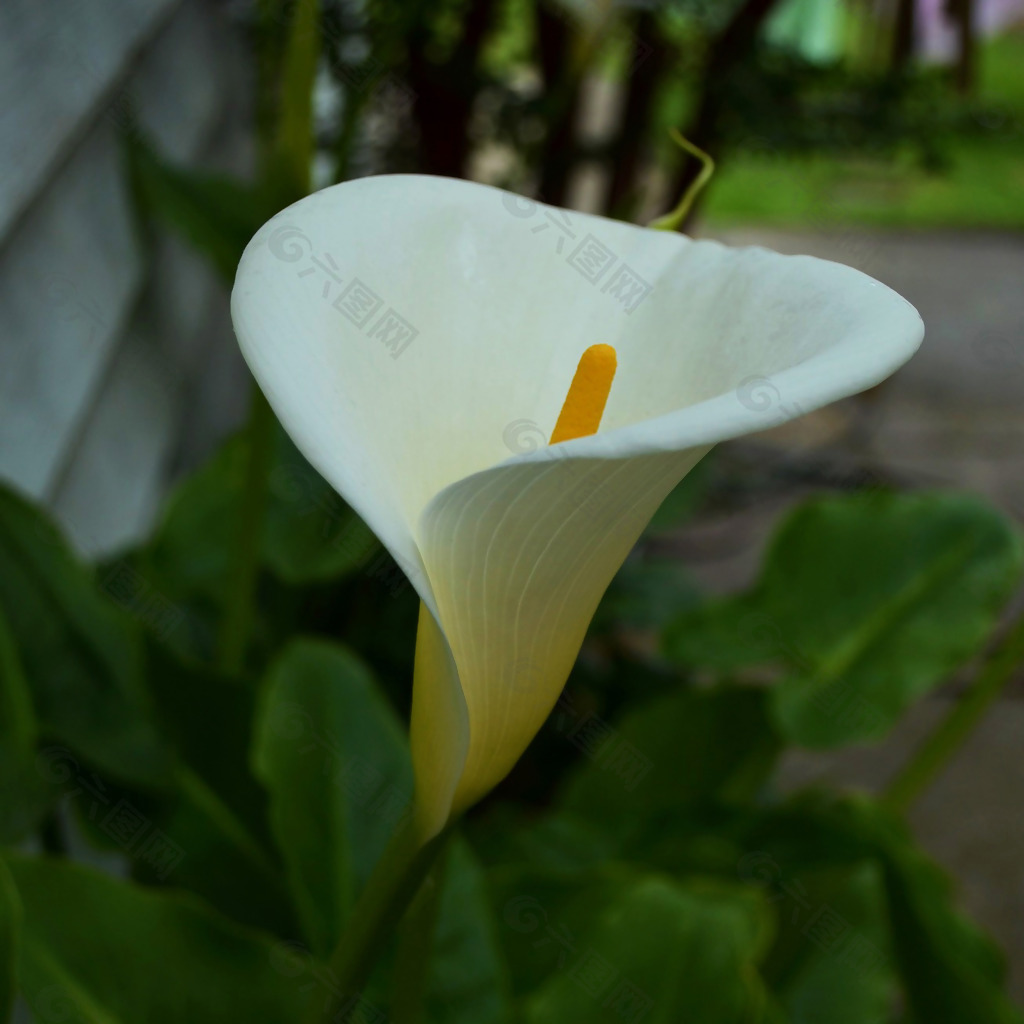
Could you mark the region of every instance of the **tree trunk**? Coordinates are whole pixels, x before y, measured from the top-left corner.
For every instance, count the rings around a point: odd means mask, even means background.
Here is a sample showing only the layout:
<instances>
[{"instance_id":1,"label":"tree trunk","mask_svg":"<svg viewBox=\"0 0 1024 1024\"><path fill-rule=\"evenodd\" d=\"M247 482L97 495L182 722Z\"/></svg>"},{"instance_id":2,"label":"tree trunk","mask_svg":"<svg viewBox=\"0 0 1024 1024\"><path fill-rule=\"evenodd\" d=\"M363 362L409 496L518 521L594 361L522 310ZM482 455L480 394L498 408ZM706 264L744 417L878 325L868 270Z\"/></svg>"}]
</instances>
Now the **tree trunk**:
<instances>
[{"instance_id":1,"label":"tree trunk","mask_svg":"<svg viewBox=\"0 0 1024 1024\"><path fill-rule=\"evenodd\" d=\"M696 113L686 133L688 139L718 160L721 156L715 152L719 137L719 123L728 95L728 82L734 70L753 51L759 31L769 15L777 5L778 0L746 0L714 42L703 76L703 87ZM674 197L680 197L699 172L700 164L690 157L685 162L674 184ZM691 221L696 208L695 204L686 223Z\"/></svg>"},{"instance_id":2,"label":"tree trunk","mask_svg":"<svg viewBox=\"0 0 1024 1024\"><path fill-rule=\"evenodd\" d=\"M465 173L470 147L468 125L480 84L478 69L479 53L491 23L494 0L472 0L466 15L463 34L451 59L445 64L432 63L425 55L430 33L422 23L411 34L409 45L409 78L416 121L420 131L420 162L422 172L460 178Z\"/></svg>"},{"instance_id":3,"label":"tree trunk","mask_svg":"<svg viewBox=\"0 0 1024 1024\"><path fill-rule=\"evenodd\" d=\"M573 130L578 117L580 101L580 83L569 80L573 39L573 29L565 16L559 16L552 12L544 2L536 4L538 53L548 111L546 135L539 154L538 198L554 206L565 206L568 183L574 160L574 143Z\"/></svg>"},{"instance_id":4,"label":"tree trunk","mask_svg":"<svg viewBox=\"0 0 1024 1024\"><path fill-rule=\"evenodd\" d=\"M958 90L964 94L970 93L974 87L976 60L975 18L975 5L973 0L949 0L949 11L958 28L958 57L955 75L955 79Z\"/></svg>"},{"instance_id":5,"label":"tree trunk","mask_svg":"<svg viewBox=\"0 0 1024 1024\"><path fill-rule=\"evenodd\" d=\"M917 19L917 0L898 0L896 13L891 61L891 69L895 75L906 71L914 55L916 47Z\"/></svg>"},{"instance_id":6,"label":"tree trunk","mask_svg":"<svg viewBox=\"0 0 1024 1024\"><path fill-rule=\"evenodd\" d=\"M618 136L611 149L611 179L605 209L609 215L628 219L637 199L644 145L648 137L653 103L665 64L665 48L658 34L656 19L651 11L642 11L635 22L629 74Z\"/></svg>"}]
</instances>

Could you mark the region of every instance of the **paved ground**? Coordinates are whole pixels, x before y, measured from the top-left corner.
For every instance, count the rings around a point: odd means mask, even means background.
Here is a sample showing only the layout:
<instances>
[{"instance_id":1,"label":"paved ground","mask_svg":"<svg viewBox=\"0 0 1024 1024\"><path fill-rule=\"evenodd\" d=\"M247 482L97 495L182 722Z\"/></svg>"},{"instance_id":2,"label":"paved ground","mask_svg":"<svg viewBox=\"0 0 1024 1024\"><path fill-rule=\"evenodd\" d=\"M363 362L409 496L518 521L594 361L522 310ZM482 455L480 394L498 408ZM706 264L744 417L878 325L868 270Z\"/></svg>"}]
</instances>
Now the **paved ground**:
<instances>
[{"instance_id":1,"label":"paved ground","mask_svg":"<svg viewBox=\"0 0 1024 1024\"><path fill-rule=\"evenodd\" d=\"M876 235L867 233L795 234L744 230L716 235L732 244L760 244L786 253L808 253L854 265L901 292L920 310L928 331L923 349L908 366L877 391L736 447L729 457L764 462L825 461L840 468L868 464L912 483L963 487L983 493L1024 524L1024 237L977 234ZM911 822L924 845L958 877L965 906L997 936L1011 955L1014 994L1024 1000L1024 673L934 788L915 808ZM799 494L783 490L725 517L693 526L680 540L683 555L706 586L716 590L734 589L752 576L762 544L778 514ZM851 750L837 756L803 755L791 757L783 773L787 785L820 778L874 789L884 783L951 703L947 694L924 702L881 748Z\"/></svg>"},{"instance_id":2,"label":"paved ground","mask_svg":"<svg viewBox=\"0 0 1024 1024\"><path fill-rule=\"evenodd\" d=\"M918 308L926 325L926 338L920 353L874 396L877 404L870 419L871 435L863 453L890 467L950 481L982 491L1024 520L1024 237L1007 235L934 234L889 236L854 232L814 235L737 231L721 236L734 244L760 244L787 253L803 252L853 265L897 290Z\"/></svg>"}]
</instances>

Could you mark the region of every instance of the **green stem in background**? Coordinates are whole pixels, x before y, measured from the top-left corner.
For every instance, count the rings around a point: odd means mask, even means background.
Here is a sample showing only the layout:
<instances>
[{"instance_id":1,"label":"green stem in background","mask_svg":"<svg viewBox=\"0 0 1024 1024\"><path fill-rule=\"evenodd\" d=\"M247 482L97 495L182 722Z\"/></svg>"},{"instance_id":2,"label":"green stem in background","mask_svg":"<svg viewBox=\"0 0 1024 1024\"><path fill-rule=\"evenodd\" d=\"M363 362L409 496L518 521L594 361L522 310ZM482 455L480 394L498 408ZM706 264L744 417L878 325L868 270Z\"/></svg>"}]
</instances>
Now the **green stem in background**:
<instances>
[{"instance_id":1,"label":"green stem in background","mask_svg":"<svg viewBox=\"0 0 1024 1024\"><path fill-rule=\"evenodd\" d=\"M276 126L268 115L261 124L264 184L283 206L309 192L311 166L315 148L312 97L320 45L319 24L319 0L298 0L294 13L281 65L280 100ZM268 496L268 477L272 463L275 418L266 400L254 382L247 426L247 448L245 474L234 526L227 593L218 660L219 669L233 674L241 670L254 613L261 541ZM265 0L261 7L263 45L277 6L273 0ZM260 64L262 91L271 88L266 77L272 74L270 58L263 54Z\"/></svg>"},{"instance_id":2,"label":"green stem in background","mask_svg":"<svg viewBox=\"0 0 1024 1024\"><path fill-rule=\"evenodd\" d=\"M332 992L325 1004L316 1000L308 1018L308 1024L327 1024L335 1020L339 1009L360 998L371 972L409 905L416 895L445 844L449 833L447 829L424 844L419 840L415 828L410 826L397 832L372 873L354 908L341 940L328 963L332 973Z\"/></svg>"},{"instance_id":3,"label":"green stem in background","mask_svg":"<svg viewBox=\"0 0 1024 1024\"><path fill-rule=\"evenodd\" d=\"M295 6L281 69L278 116L271 171L272 185L283 207L308 194L311 187L311 173L316 144L313 110L313 95L321 44L319 18L319 0L298 0Z\"/></svg>"},{"instance_id":4,"label":"green stem in background","mask_svg":"<svg viewBox=\"0 0 1024 1024\"><path fill-rule=\"evenodd\" d=\"M420 888L400 926L392 989L394 995L391 1006L391 1019L394 1024L422 1024L424 1016L424 1003L429 975L429 968L444 884L447 859L443 850Z\"/></svg>"},{"instance_id":5,"label":"green stem in background","mask_svg":"<svg viewBox=\"0 0 1024 1024\"><path fill-rule=\"evenodd\" d=\"M670 133L674 141L682 148L701 162L702 168L698 175L686 189L678 205L671 212L653 220L648 224L648 228L670 231L677 231L685 221L696 198L711 178L715 169L714 161L708 154L685 138L679 131L672 129Z\"/></svg>"},{"instance_id":6,"label":"green stem in background","mask_svg":"<svg viewBox=\"0 0 1024 1024\"><path fill-rule=\"evenodd\" d=\"M352 154L365 102L365 93L349 87L345 95L345 105L342 117L342 122L335 146L335 162L332 181L339 182L347 179Z\"/></svg>"},{"instance_id":7,"label":"green stem in background","mask_svg":"<svg viewBox=\"0 0 1024 1024\"><path fill-rule=\"evenodd\" d=\"M272 456L275 418L263 394L254 382L246 431L247 440L245 472L233 529L225 610L222 622L218 666L223 672L236 673L242 669L247 641L253 620L262 535L268 495L268 478Z\"/></svg>"},{"instance_id":8,"label":"green stem in background","mask_svg":"<svg viewBox=\"0 0 1024 1024\"><path fill-rule=\"evenodd\" d=\"M888 786L882 797L882 802L893 811L904 813L923 793L941 773L1000 694L1024 659L1024 614L1014 622L996 649L989 655L975 680L948 715L918 749L910 762Z\"/></svg>"},{"instance_id":9,"label":"green stem in background","mask_svg":"<svg viewBox=\"0 0 1024 1024\"><path fill-rule=\"evenodd\" d=\"M279 80L281 52L281 47L276 35L282 0L257 0L257 23L253 51L253 62L256 73L255 98L255 118L257 149L257 166L260 179L266 181L273 157L276 127L276 84Z\"/></svg>"}]
</instances>

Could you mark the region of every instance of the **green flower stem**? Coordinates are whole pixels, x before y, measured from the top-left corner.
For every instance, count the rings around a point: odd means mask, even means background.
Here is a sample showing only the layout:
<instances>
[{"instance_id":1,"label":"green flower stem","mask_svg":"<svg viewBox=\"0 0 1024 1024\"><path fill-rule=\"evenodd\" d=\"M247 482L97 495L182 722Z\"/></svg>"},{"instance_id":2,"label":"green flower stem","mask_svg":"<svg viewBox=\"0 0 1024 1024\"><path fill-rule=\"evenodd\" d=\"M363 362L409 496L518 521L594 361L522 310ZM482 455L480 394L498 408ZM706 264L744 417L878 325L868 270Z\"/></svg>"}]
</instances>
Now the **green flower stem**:
<instances>
[{"instance_id":1,"label":"green flower stem","mask_svg":"<svg viewBox=\"0 0 1024 1024\"><path fill-rule=\"evenodd\" d=\"M373 872L357 902L342 938L328 964L333 974L331 992L326 1002L315 1000L308 1018L308 1024L327 1024L334 1021L338 1010L361 996L369 976L407 908L418 892L446 841L448 829L423 844L411 826L397 832Z\"/></svg>"},{"instance_id":2,"label":"green flower stem","mask_svg":"<svg viewBox=\"0 0 1024 1024\"><path fill-rule=\"evenodd\" d=\"M982 667L976 679L949 714L919 748L910 762L888 786L882 797L882 802L893 811L903 813L914 803L943 771L947 763L957 752L1024 660L1024 614L1013 624Z\"/></svg>"},{"instance_id":3,"label":"green flower stem","mask_svg":"<svg viewBox=\"0 0 1024 1024\"><path fill-rule=\"evenodd\" d=\"M239 498L234 528L226 602L221 632L218 666L223 672L236 673L241 670L253 618L261 541L268 496L268 478L272 456L274 416L263 394L254 382L246 431L247 443L245 474Z\"/></svg>"},{"instance_id":4,"label":"green flower stem","mask_svg":"<svg viewBox=\"0 0 1024 1024\"><path fill-rule=\"evenodd\" d=\"M419 890L403 920L400 929L392 989L394 995L391 1006L391 1019L394 1024L421 1024L424 1014L424 1003L429 975L429 967L444 885L446 858L443 849Z\"/></svg>"},{"instance_id":5,"label":"green flower stem","mask_svg":"<svg viewBox=\"0 0 1024 1024\"><path fill-rule=\"evenodd\" d=\"M652 229L672 231L679 230L684 223L697 197L714 174L715 166L713 159L705 152L685 138L679 131L672 129L670 134L674 141L685 151L699 160L703 168L687 189L674 210L650 222L647 226Z\"/></svg>"}]
</instances>

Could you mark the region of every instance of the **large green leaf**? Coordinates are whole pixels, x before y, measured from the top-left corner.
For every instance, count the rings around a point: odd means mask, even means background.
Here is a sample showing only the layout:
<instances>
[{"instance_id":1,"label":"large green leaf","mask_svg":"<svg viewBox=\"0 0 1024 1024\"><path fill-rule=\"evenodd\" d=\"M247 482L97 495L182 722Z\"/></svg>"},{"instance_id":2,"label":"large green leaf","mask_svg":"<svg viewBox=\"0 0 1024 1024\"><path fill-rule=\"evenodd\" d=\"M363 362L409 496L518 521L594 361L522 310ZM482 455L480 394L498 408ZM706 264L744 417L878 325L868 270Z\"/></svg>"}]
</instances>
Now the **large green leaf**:
<instances>
[{"instance_id":1,"label":"large green leaf","mask_svg":"<svg viewBox=\"0 0 1024 1024\"><path fill-rule=\"evenodd\" d=\"M594 932L604 910L627 888L644 877L644 872L635 866L608 860L599 865L569 868L520 861L513 852L506 860L497 863L488 873L488 885L504 959L509 966L513 994L518 1000L538 990L558 971L568 968L573 954L579 951L580 936Z\"/></svg>"},{"instance_id":2,"label":"large green leaf","mask_svg":"<svg viewBox=\"0 0 1024 1024\"><path fill-rule=\"evenodd\" d=\"M29 684L41 734L68 744L92 763L112 775L145 786L161 786L169 783L171 758L153 723L152 712L141 678L141 629L101 591L42 512L9 490L0 488L0 606L17 640L19 659ZM127 602L126 590L135 593L137 580L116 569L104 577L100 585L114 601Z\"/></svg>"},{"instance_id":3,"label":"large green leaf","mask_svg":"<svg viewBox=\"0 0 1024 1024\"><path fill-rule=\"evenodd\" d=\"M657 699L627 715L615 728L604 722L583 723L572 736L589 758L567 781L561 807L617 831L624 823L668 811L678 814L683 805L705 800L748 798L765 779L779 750L779 742L768 716L768 696L764 690L752 688L723 688L712 691L687 689Z\"/></svg>"},{"instance_id":4,"label":"large green leaf","mask_svg":"<svg viewBox=\"0 0 1024 1024\"><path fill-rule=\"evenodd\" d=\"M165 731L176 752L175 789L172 795L140 805L165 837L161 858L133 857L133 875L148 882L162 882L192 889L234 920L293 937L297 924L269 828L267 794L252 775L249 761L256 696L250 682L224 676L208 668L183 660L153 641L147 645L147 678Z\"/></svg>"},{"instance_id":5,"label":"large green leaf","mask_svg":"<svg viewBox=\"0 0 1024 1024\"><path fill-rule=\"evenodd\" d=\"M701 1024L751 1024L762 1019L767 999L756 969L768 940L767 915L757 894L724 885L696 884L685 885L656 875L628 885L605 907L588 930L564 941L573 943L565 962L527 1002L526 1017L530 1024L563 1024L567 1021L615 1024L628 1020L664 1024L698 1020Z\"/></svg>"},{"instance_id":6,"label":"large green leaf","mask_svg":"<svg viewBox=\"0 0 1024 1024\"><path fill-rule=\"evenodd\" d=\"M835 867L810 866L787 872L765 854L747 853L738 862L742 877L761 886L776 912L777 934L764 971L793 1024L863 1024L886 1019L896 991L896 975L887 931L886 903L879 864L869 861Z\"/></svg>"},{"instance_id":7,"label":"large green leaf","mask_svg":"<svg viewBox=\"0 0 1024 1024\"><path fill-rule=\"evenodd\" d=\"M232 1020L271 1024L300 1019L306 997L301 980L275 969L275 945L269 937L234 925L189 896L156 893L68 862L11 855L7 861L25 909L19 971L19 989L39 1020L74 1019L96 1024L185 1024L220 1024Z\"/></svg>"},{"instance_id":8,"label":"large green leaf","mask_svg":"<svg viewBox=\"0 0 1024 1024\"><path fill-rule=\"evenodd\" d=\"M511 1010L508 979L483 873L476 859L463 841L455 840L447 854L437 928L431 948L431 961L425 1005L427 1020L436 1024L501 1024L509 1019Z\"/></svg>"},{"instance_id":9,"label":"large green leaf","mask_svg":"<svg viewBox=\"0 0 1024 1024\"><path fill-rule=\"evenodd\" d=\"M275 459L270 473L268 506L264 520L261 553L263 561L284 583L295 584L330 581L363 566L380 550L374 536L297 451L279 428L275 430ZM143 553L142 562L175 600L190 601L208 612L223 605L238 500L242 489L246 457L246 437L238 436L228 440L206 464L177 488L167 505L154 537Z\"/></svg>"},{"instance_id":10,"label":"large green leaf","mask_svg":"<svg viewBox=\"0 0 1024 1024\"><path fill-rule=\"evenodd\" d=\"M0 611L0 842L12 842L30 831L46 810L49 795L41 774L36 770L35 757L38 729L28 684L23 673L13 637L4 615Z\"/></svg>"},{"instance_id":11,"label":"large green leaf","mask_svg":"<svg viewBox=\"0 0 1024 1024\"><path fill-rule=\"evenodd\" d=\"M16 975L22 917L21 903L14 882L5 863L0 859L0 1024L7 1024L11 1017L16 990Z\"/></svg>"},{"instance_id":12,"label":"large green leaf","mask_svg":"<svg viewBox=\"0 0 1024 1024\"><path fill-rule=\"evenodd\" d=\"M746 665L775 664L785 673L774 694L774 711L781 730L790 741L809 747L829 747L882 736L910 704L975 654L992 630L1021 573L1022 547L1015 529L995 510L972 498L955 495L877 494L807 501L785 520L769 547L759 581L750 593L711 605L677 619L666 635L666 652L681 662L729 670Z\"/></svg>"},{"instance_id":13,"label":"large green leaf","mask_svg":"<svg viewBox=\"0 0 1024 1024\"><path fill-rule=\"evenodd\" d=\"M877 871L868 864L835 880L812 873L790 882L803 888L796 896L786 896L779 907L779 924L799 931L804 950L796 969L783 987L778 998L792 1024L870 1024L887 1020L894 1001L896 978L886 930L884 899Z\"/></svg>"},{"instance_id":14,"label":"large green leaf","mask_svg":"<svg viewBox=\"0 0 1024 1024\"><path fill-rule=\"evenodd\" d=\"M957 911L951 885L942 871L912 843L905 826L863 798L834 799L823 794L807 794L767 812L748 835L748 861L740 863L740 873L762 887L782 891L785 884L811 880L825 868L873 865L879 876L884 897L885 938L878 937L874 951L849 924L850 911L834 913L834 907L814 905L826 917L807 923L810 934L827 945L837 958L864 971L874 969L885 960L895 966L915 1024L966 1024L980 1020L997 1024L1020 1024L1021 1016L1006 996L1004 959L992 941ZM838 906L834 893L825 902Z\"/></svg>"},{"instance_id":15,"label":"large green leaf","mask_svg":"<svg viewBox=\"0 0 1024 1024\"><path fill-rule=\"evenodd\" d=\"M624 628L655 631L659 629L685 609L697 605L699 598L697 586L677 558L654 558L638 552L629 558L616 575L601 601L591 626L592 633Z\"/></svg>"},{"instance_id":16,"label":"large green leaf","mask_svg":"<svg viewBox=\"0 0 1024 1024\"><path fill-rule=\"evenodd\" d=\"M479 856L488 864L528 864L538 869L557 871L573 871L591 868L613 856L619 844L617 839L598 823L561 812L550 813L538 818L531 808L519 808L507 803L493 803L484 814L472 816L463 827Z\"/></svg>"},{"instance_id":17,"label":"large green leaf","mask_svg":"<svg viewBox=\"0 0 1024 1024\"><path fill-rule=\"evenodd\" d=\"M652 518L646 532L650 534L663 533L677 528L693 517L706 500L714 465L714 455L709 455L704 457L666 497Z\"/></svg>"},{"instance_id":18,"label":"large green leaf","mask_svg":"<svg viewBox=\"0 0 1024 1024\"><path fill-rule=\"evenodd\" d=\"M144 210L178 233L210 261L226 284L232 281L244 248L263 222L276 212L266 194L238 179L176 167L166 162L146 143L137 136L128 143L129 164L136 193Z\"/></svg>"},{"instance_id":19,"label":"large green leaf","mask_svg":"<svg viewBox=\"0 0 1024 1024\"><path fill-rule=\"evenodd\" d=\"M411 767L405 739L393 712L375 686L365 666L344 647L311 640L296 640L279 656L266 676L254 741L253 766L270 794L272 827L287 866L288 880L308 941L315 952L328 952L336 943L355 896L407 812L412 794Z\"/></svg>"},{"instance_id":20,"label":"large green leaf","mask_svg":"<svg viewBox=\"0 0 1024 1024\"><path fill-rule=\"evenodd\" d=\"M1005 990L1006 966L1002 954L990 939L955 911L951 884L941 870L895 831L882 847L893 946L914 1020L923 1024L964 1024L982 1020L996 1024L1020 1024L1024 1017L1008 998Z\"/></svg>"},{"instance_id":21,"label":"large green leaf","mask_svg":"<svg viewBox=\"0 0 1024 1024\"><path fill-rule=\"evenodd\" d=\"M186 770L201 778L219 802L231 809L241 828L263 842L271 839L267 821L267 794L252 775L249 760L256 707L256 694L250 680L227 676L209 667L181 657L154 641L147 642L147 679L164 731L178 756L178 771Z\"/></svg>"},{"instance_id":22,"label":"large green leaf","mask_svg":"<svg viewBox=\"0 0 1024 1024\"><path fill-rule=\"evenodd\" d=\"M270 500L264 525L262 548L264 561L280 580L291 585L332 581L365 566L372 570L382 549L372 532L301 455L280 429L277 434L276 456L270 479Z\"/></svg>"}]
</instances>

